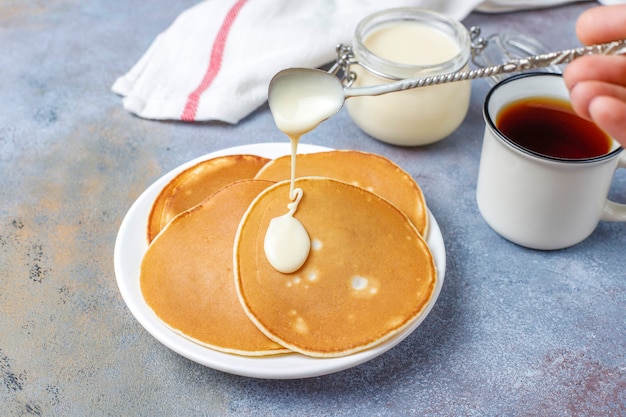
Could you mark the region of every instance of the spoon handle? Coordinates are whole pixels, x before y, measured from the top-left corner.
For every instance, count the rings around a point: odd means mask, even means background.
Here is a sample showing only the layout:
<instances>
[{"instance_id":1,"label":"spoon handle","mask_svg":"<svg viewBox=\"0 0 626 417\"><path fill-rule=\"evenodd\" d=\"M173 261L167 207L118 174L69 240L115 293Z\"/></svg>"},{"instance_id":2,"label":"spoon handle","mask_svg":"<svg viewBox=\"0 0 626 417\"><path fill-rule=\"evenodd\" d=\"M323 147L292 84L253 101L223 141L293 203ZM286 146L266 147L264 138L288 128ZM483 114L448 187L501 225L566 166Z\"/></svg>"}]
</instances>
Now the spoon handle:
<instances>
[{"instance_id":1,"label":"spoon handle","mask_svg":"<svg viewBox=\"0 0 626 417\"><path fill-rule=\"evenodd\" d=\"M554 65L566 64L581 56L590 55L626 55L626 40L621 40L547 53L509 61L498 65L470 70L438 75L415 79L406 79L391 83L365 87L349 88L344 89L346 98L356 96L372 96L421 87L480 78L485 77L543 68Z\"/></svg>"}]
</instances>

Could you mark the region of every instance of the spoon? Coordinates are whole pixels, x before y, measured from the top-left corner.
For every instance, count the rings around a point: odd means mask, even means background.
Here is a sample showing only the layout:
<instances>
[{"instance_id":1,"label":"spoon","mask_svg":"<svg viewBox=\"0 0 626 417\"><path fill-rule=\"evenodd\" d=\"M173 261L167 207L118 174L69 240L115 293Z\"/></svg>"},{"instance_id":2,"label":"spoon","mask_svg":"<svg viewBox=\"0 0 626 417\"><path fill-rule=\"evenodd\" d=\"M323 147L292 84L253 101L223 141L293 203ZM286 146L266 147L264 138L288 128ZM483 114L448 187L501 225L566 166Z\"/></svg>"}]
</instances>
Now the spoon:
<instances>
[{"instance_id":1,"label":"spoon","mask_svg":"<svg viewBox=\"0 0 626 417\"><path fill-rule=\"evenodd\" d=\"M344 88L339 78L323 70L304 68L290 68L281 71L274 76L270 83L268 94L268 103L275 122L278 128L288 136L297 140L301 135L310 131L323 121L335 114L343 105L346 95Z\"/></svg>"},{"instance_id":2,"label":"spoon","mask_svg":"<svg viewBox=\"0 0 626 417\"><path fill-rule=\"evenodd\" d=\"M279 129L286 133L306 133L339 111L347 98L359 96L373 96L410 89L452 82L462 81L497 75L543 68L554 65L566 64L584 55L626 55L626 39L611 42L547 53L509 61L501 64L477 69L413 79L407 79L385 84L355 88L344 87L341 80L333 74L318 69L302 68L290 68L281 71L274 76L269 84L268 97L269 106Z\"/></svg>"}]
</instances>

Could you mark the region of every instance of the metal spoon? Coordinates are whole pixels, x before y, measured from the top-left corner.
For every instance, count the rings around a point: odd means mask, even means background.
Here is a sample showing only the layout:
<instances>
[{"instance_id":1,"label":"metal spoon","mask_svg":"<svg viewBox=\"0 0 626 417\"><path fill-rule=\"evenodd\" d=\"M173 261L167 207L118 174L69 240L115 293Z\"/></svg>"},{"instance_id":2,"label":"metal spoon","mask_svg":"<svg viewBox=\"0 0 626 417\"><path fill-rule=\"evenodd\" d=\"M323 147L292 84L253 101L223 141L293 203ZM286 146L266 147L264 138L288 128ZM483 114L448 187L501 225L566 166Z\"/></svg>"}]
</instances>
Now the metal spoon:
<instances>
[{"instance_id":1,"label":"metal spoon","mask_svg":"<svg viewBox=\"0 0 626 417\"><path fill-rule=\"evenodd\" d=\"M581 56L590 55L626 55L626 39L611 42L547 53L509 61L501 64L482 68L414 79L406 79L391 83L372 86L355 88L344 87L341 80L332 74L318 69L302 68L290 68L281 71L274 76L269 85L268 96L271 109L273 104L280 101L275 99L278 91L283 91L287 89L300 89L303 93L300 98L315 97L326 97L335 104L336 108L320 117L319 123L331 116L340 110L347 98L359 96L373 96L410 89L446 83L469 80L496 75L505 74L543 68L554 65L566 64Z\"/></svg>"}]
</instances>

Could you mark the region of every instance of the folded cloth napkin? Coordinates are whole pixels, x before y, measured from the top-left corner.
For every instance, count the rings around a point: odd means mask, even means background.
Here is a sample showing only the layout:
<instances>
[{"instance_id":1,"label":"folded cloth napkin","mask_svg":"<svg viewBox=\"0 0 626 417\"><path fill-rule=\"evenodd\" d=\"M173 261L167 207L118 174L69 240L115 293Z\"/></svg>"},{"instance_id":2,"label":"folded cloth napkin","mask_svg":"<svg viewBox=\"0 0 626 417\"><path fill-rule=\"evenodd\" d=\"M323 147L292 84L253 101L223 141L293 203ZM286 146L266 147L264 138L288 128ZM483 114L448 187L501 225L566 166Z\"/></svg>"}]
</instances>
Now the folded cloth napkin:
<instances>
[{"instance_id":1,"label":"folded cloth napkin","mask_svg":"<svg viewBox=\"0 0 626 417\"><path fill-rule=\"evenodd\" d=\"M157 38L130 71L116 80L111 90L123 97L124 108L140 117L151 119L194 121L218 120L234 124L266 102L268 83L276 72L289 67L305 67L316 68L335 60L335 46L339 43L350 44L356 24L365 16L382 9L407 6L427 8L461 20L473 10L500 11L565 3L569 0L388 0L383 3L375 0L335 0L313 1L273 0L206 0L185 11Z\"/></svg>"}]
</instances>

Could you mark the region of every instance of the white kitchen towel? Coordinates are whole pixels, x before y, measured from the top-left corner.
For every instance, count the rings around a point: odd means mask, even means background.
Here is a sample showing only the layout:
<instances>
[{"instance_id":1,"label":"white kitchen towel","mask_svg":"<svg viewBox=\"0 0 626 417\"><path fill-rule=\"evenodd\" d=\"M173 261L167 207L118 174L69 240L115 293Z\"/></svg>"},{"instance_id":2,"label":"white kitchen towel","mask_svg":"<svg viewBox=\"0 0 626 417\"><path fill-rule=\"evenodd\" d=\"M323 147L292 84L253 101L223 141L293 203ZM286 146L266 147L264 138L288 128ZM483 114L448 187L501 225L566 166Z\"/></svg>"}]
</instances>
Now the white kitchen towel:
<instances>
[{"instance_id":1,"label":"white kitchen towel","mask_svg":"<svg viewBox=\"0 0 626 417\"><path fill-rule=\"evenodd\" d=\"M382 9L407 6L429 8L461 21L474 9L483 11L501 11L563 3L569 0L388 0L383 3L376 0L329 0L309 1L277 0L205 0L185 11L163 32L159 35L130 71L116 80L111 90L123 97L124 108L142 118L166 120L201 121L217 120L235 124L266 101L268 83L276 72L289 67L305 67L316 68L335 60L335 46L339 43L350 44L353 32L358 22L365 16Z\"/></svg>"},{"instance_id":2,"label":"white kitchen towel","mask_svg":"<svg viewBox=\"0 0 626 417\"><path fill-rule=\"evenodd\" d=\"M476 10L489 13L496 13L528 9L537 9L556 6L559 5L576 2L576 0L501 0L485 0L477 6ZM581 2L586 0L577 0Z\"/></svg>"}]
</instances>

